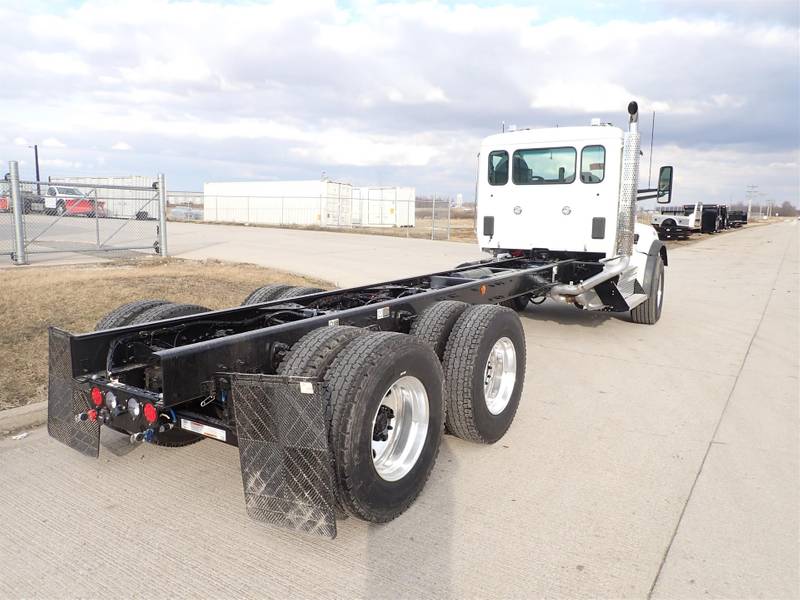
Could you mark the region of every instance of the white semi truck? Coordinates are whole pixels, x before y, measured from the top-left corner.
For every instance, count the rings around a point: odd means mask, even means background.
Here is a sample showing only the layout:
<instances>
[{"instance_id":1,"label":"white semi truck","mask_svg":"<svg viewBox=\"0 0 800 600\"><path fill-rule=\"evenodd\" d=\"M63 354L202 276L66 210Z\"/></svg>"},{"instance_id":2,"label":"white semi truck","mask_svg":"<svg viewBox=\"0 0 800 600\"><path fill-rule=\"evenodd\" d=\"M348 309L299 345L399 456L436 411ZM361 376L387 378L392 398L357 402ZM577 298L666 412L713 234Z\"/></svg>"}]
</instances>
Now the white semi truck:
<instances>
[{"instance_id":1,"label":"white semi truck","mask_svg":"<svg viewBox=\"0 0 800 600\"><path fill-rule=\"evenodd\" d=\"M653 227L636 222L636 204L638 200L655 198L659 204L670 203L674 170L669 166L660 168L657 189L638 189L640 146L637 103L629 104L629 131L594 120L592 126L518 130L489 136L482 142L477 190L478 238L481 248L495 256L525 256L541 260L575 259L596 265L549 289L547 297L589 310L630 311L634 321L652 324L660 318L664 288L664 267L667 263L667 252ZM525 306L528 297L517 298L517 307Z\"/></svg>"},{"instance_id":2,"label":"white semi truck","mask_svg":"<svg viewBox=\"0 0 800 600\"><path fill-rule=\"evenodd\" d=\"M636 104L631 102L629 132L606 125L517 132L488 137L481 146L478 197L480 246L495 256L483 262L402 279L331 291L272 283L254 290L240 306L218 311L156 299L131 301L103 317L93 333L77 334L49 328L48 431L52 437L88 456L99 456L100 426L128 435L133 443L141 441L167 446L185 446L206 437L238 447L246 511L253 519L329 537L337 534L337 518L343 514L378 524L399 517L414 501L430 476L444 431L474 443L493 444L502 438L513 422L522 394L526 370L525 332L520 317L508 307L524 308L530 299L552 298L584 309L631 313L634 322L654 324L661 314L666 251L652 227L635 224L636 200L649 197L669 202L673 169L662 167L657 190L637 190L639 151ZM176 455L175 472L179 472L181 455Z\"/></svg>"}]
</instances>

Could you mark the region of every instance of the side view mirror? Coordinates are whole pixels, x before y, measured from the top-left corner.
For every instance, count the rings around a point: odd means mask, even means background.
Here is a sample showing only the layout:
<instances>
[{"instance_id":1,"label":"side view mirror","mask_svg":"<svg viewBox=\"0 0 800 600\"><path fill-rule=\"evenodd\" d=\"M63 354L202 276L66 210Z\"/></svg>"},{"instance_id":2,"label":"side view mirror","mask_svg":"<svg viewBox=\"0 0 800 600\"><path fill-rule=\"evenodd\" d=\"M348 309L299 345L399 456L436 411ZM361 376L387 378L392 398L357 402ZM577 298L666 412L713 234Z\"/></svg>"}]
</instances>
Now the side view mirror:
<instances>
[{"instance_id":1,"label":"side view mirror","mask_svg":"<svg viewBox=\"0 0 800 600\"><path fill-rule=\"evenodd\" d=\"M659 175L656 199L658 204L669 204L671 201L671 197L673 181L673 166L663 166L660 168Z\"/></svg>"}]
</instances>

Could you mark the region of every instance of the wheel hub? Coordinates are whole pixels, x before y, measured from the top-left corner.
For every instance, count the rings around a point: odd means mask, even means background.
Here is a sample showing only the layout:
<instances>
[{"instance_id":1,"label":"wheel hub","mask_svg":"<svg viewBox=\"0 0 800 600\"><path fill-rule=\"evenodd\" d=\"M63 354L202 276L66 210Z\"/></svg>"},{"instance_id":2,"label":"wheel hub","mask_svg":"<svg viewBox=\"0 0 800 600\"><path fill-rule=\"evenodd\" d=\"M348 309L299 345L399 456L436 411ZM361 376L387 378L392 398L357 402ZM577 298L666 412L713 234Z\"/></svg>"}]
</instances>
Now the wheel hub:
<instances>
[{"instance_id":1,"label":"wheel hub","mask_svg":"<svg viewBox=\"0 0 800 600\"><path fill-rule=\"evenodd\" d=\"M391 385L385 393L372 421L371 452L374 467L381 478L387 481L396 481L403 478L413 469L423 449L427 436L429 420L429 408L427 392L421 381L413 376L406 375L401 377Z\"/></svg>"},{"instance_id":2,"label":"wheel hub","mask_svg":"<svg viewBox=\"0 0 800 600\"><path fill-rule=\"evenodd\" d=\"M489 354L484 373L484 397L489 412L494 415L498 415L503 412L510 401L514 389L516 378L516 352L512 341L505 336L496 341Z\"/></svg>"}]
</instances>

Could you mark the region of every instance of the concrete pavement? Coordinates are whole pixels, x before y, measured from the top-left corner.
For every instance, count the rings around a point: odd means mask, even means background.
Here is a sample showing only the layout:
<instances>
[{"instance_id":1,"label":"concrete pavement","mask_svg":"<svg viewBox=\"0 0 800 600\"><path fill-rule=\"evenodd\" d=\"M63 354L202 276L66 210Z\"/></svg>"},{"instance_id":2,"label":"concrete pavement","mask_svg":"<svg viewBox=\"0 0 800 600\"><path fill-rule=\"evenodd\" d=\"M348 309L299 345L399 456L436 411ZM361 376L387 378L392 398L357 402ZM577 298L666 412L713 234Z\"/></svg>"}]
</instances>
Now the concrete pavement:
<instances>
[{"instance_id":1,"label":"concrete pavement","mask_svg":"<svg viewBox=\"0 0 800 600\"><path fill-rule=\"evenodd\" d=\"M798 597L798 584L798 223L784 223L712 238L671 251L663 318L655 327L640 326L603 314L586 314L550 303L527 309L523 319L528 347L526 386L518 415L506 438L488 448L447 437L426 490L406 514L388 525L374 526L351 519L340 523L338 539L330 542L249 522L245 516L237 450L208 440L182 450L129 445L123 437L104 431L100 460L87 459L49 439L42 428L22 440L0 439L0 597L150 596L161 597L634 597ZM372 280L373 264L417 271L433 269L449 250L437 242L419 264L395 264L394 248L355 235L355 241L331 238L329 251L317 246L302 270L278 261L270 265L334 279L345 285ZM254 244L253 255L226 258L250 261L260 253Z\"/></svg>"},{"instance_id":2,"label":"concrete pavement","mask_svg":"<svg viewBox=\"0 0 800 600\"><path fill-rule=\"evenodd\" d=\"M169 223L169 254L180 258L201 259L208 258L238 262L247 262L281 269L334 282L340 288L406 277L435 270L443 270L466 261L479 259L482 255L476 245L459 242L436 241L398 237L343 233L309 230L298 230L230 225L203 225L191 223Z\"/></svg>"}]
</instances>

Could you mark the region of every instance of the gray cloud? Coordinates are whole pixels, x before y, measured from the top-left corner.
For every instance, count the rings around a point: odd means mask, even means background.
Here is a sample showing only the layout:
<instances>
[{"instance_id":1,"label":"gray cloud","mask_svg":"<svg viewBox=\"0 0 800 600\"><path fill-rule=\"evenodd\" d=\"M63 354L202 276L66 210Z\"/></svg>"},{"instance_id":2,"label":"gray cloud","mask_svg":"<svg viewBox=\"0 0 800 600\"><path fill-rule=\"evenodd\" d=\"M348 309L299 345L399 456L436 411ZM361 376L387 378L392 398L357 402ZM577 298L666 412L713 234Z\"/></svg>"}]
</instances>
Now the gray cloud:
<instances>
[{"instance_id":1,"label":"gray cloud","mask_svg":"<svg viewBox=\"0 0 800 600\"><path fill-rule=\"evenodd\" d=\"M761 166L797 163L800 134L798 122L798 29L794 2L667 2L607 4L603 20L548 15L546 4L536 8L379 4L363 3L347 9L329 2L287 2L221 5L158 1L117 3L89 2L74 8L0 6L0 21L16 25L4 28L0 49L9 60L1 64L0 157L17 158L22 149L7 140L56 138L66 146L47 148L50 158L97 172L118 173L166 171L177 186L197 188L206 180L229 178L304 178L327 174L360 182L411 184L425 191L471 195L475 169L474 158L480 138L498 130L501 121L524 126L583 124L595 116L622 124L626 100L638 98L644 114L657 111L655 158L668 157L697 181L683 179L684 198L709 194L724 201L760 176L772 194L793 200L797 197L797 176L784 166L771 173ZM688 159L703 160L703 173ZM640 22L642 9L653 15ZM111 151L124 144L132 150Z\"/></svg>"}]
</instances>

